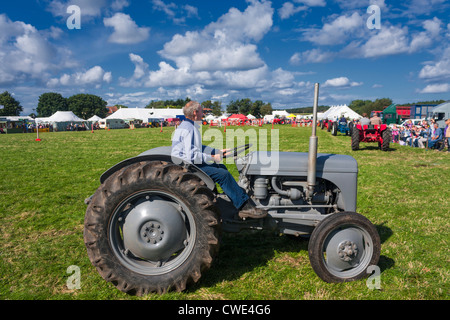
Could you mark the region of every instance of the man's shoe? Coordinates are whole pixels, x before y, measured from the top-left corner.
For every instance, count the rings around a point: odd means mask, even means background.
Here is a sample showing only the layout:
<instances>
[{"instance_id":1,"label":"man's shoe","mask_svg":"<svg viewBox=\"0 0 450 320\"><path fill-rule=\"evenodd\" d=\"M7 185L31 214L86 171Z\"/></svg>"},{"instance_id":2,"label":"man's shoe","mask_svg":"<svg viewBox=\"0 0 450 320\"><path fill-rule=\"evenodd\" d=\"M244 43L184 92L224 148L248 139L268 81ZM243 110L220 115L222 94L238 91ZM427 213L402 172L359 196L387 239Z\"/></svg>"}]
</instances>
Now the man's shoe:
<instances>
[{"instance_id":1,"label":"man's shoe","mask_svg":"<svg viewBox=\"0 0 450 320\"><path fill-rule=\"evenodd\" d=\"M240 218L252 218L256 219L263 218L267 216L268 212L259 208L257 208L253 205L249 203L251 201L249 201L240 209L239 214L238 214Z\"/></svg>"}]
</instances>

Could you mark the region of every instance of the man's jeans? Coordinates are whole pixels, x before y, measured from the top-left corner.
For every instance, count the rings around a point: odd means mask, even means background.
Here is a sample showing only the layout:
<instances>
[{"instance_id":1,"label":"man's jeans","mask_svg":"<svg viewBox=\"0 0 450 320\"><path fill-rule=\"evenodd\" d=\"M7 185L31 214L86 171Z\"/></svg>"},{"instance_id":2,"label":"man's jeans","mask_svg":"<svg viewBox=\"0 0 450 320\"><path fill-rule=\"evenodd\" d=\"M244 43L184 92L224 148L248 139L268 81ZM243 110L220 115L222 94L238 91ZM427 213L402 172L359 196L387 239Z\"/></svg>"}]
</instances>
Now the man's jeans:
<instances>
[{"instance_id":1,"label":"man's jeans","mask_svg":"<svg viewBox=\"0 0 450 320\"><path fill-rule=\"evenodd\" d=\"M436 143L442 141L440 140L433 140L429 139L428 142L428 148L431 149L433 148Z\"/></svg>"},{"instance_id":2,"label":"man's jeans","mask_svg":"<svg viewBox=\"0 0 450 320\"><path fill-rule=\"evenodd\" d=\"M214 164L216 163L210 165L206 164L197 165L200 169L206 173L215 182L219 184L225 194L229 197L233 204L239 210L243 204L249 199L248 195L245 192L237 183L231 174L227 169L225 165L221 164Z\"/></svg>"}]
</instances>

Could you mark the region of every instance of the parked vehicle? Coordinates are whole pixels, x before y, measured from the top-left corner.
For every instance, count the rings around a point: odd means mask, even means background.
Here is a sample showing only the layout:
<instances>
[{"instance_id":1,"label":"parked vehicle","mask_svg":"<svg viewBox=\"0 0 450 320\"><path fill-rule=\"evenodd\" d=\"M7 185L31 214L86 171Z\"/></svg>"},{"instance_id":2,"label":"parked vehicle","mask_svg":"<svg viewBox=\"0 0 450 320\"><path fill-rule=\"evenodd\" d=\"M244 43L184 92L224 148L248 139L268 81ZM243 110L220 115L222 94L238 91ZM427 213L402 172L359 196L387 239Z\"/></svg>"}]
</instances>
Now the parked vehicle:
<instances>
[{"instance_id":1,"label":"parked vehicle","mask_svg":"<svg viewBox=\"0 0 450 320\"><path fill-rule=\"evenodd\" d=\"M445 120L450 118L450 101L443 103L433 108L428 118L430 119L434 119L438 124L440 128L445 128Z\"/></svg>"}]
</instances>

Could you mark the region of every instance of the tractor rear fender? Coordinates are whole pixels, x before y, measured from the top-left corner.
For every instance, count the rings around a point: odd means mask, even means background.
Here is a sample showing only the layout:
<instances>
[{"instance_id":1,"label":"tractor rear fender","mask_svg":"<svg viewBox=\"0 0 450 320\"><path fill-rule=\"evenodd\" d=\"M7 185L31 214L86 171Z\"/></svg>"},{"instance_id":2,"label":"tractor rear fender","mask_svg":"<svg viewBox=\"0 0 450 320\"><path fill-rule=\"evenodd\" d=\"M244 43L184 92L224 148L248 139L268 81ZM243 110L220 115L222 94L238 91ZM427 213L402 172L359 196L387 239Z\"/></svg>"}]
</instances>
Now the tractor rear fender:
<instances>
[{"instance_id":1,"label":"tractor rear fender","mask_svg":"<svg viewBox=\"0 0 450 320\"><path fill-rule=\"evenodd\" d=\"M148 150L135 157L124 160L113 166L103 173L100 178L100 183L102 183L110 176L117 171L125 167L138 162L155 161L161 161L178 164L199 177L203 181L210 190L215 190L215 184L213 180L200 169L196 166L181 159L176 158L171 156L171 146L165 146Z\"/></svg>"}]
</instances>

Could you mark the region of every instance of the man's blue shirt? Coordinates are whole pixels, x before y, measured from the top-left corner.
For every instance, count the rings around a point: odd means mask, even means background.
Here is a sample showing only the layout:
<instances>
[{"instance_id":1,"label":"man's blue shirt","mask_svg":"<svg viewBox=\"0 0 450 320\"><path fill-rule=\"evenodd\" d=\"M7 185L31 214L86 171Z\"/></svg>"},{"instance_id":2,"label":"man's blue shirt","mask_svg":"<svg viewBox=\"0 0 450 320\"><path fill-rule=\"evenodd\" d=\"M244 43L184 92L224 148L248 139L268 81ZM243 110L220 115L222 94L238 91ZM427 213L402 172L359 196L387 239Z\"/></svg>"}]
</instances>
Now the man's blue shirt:
<instances>
[{"instance_id":1,"label":"man's blue shirt","mask_svg":"<svg viewBox=\"0 0 450 320\"><path fill-rule=\"evenodd\" d=\"M185 119L176 129L172 138L172 150L171 155L174 157L179 158L187 162L199 165L201 164L214 162L210 154L214 154L213 149L202 145L202 139L198 124L189 119Z\"/></svg>"}]
</instances>

